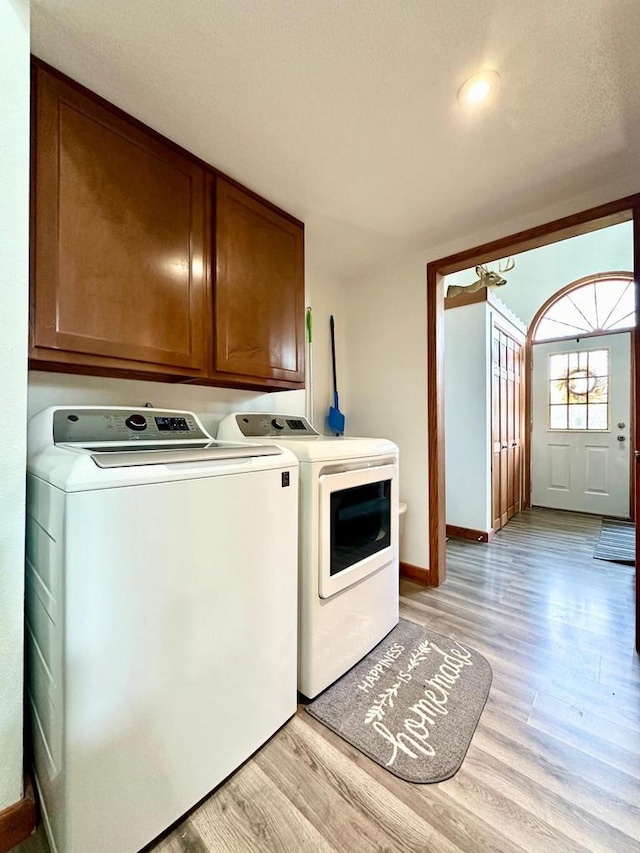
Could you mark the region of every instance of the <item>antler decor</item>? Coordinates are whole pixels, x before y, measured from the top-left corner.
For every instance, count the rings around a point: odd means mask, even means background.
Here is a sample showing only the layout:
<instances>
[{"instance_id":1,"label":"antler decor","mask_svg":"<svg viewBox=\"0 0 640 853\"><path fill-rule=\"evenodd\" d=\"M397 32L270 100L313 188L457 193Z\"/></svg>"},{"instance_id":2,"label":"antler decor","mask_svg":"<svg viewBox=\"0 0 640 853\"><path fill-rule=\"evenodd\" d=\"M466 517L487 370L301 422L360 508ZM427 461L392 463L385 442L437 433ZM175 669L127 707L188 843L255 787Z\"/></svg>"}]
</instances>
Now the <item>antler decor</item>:
<instances>
[{"instance_id":1,"label":"antler decor","mask_svg":"<svg viewBox=\"0 0 640 853\"><path fill-rule=\"evenodd\" d=\"M511 270L515 267L515 259L512 257L508 257L504 268L502 268L502 261L499 262L498 267L498 272L503 273L507 272Z\"/></svg>"},{"instance_id":2,"label":"antler decor","mask_svg":"<svg viewBox=\"0 0 640 853\"><path fill-rule=\"evenodd\" d=\"M463 293L472 293L483 288L493 288L501 286L507 283L501 274L512 270L515 266L515 260L509 256L503 269L502 262L499 262L497 271L491 270L484 265L480 265L475 268L478 279L470 285L464 286L452 285L447 289L446 297L450 298Z\"/></svg>"}]
</instances>

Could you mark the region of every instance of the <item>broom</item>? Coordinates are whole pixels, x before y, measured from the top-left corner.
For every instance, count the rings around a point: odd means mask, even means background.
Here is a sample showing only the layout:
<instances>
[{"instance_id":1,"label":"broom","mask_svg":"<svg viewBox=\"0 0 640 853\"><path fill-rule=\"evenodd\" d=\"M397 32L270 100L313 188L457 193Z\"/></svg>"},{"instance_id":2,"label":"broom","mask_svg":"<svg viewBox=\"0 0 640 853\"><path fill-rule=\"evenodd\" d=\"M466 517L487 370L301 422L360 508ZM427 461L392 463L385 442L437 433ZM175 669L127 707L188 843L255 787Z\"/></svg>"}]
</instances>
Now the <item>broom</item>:
<instances>
[{"instance_id":1,"label":"broom","mask_svg":"<svg viewBox=\"0 0 640 853\"><path fill-rule=\"evenodd\" d=\"M333 406L330 406L328 416L328 423L330 431L338 436L343 435L345 426L345 416L339 409L339 400L337 386L336 364L335 353L335 337L334 318L331 314L330 319L331 347L334 391Z\"/></svg>"}]
</instances>

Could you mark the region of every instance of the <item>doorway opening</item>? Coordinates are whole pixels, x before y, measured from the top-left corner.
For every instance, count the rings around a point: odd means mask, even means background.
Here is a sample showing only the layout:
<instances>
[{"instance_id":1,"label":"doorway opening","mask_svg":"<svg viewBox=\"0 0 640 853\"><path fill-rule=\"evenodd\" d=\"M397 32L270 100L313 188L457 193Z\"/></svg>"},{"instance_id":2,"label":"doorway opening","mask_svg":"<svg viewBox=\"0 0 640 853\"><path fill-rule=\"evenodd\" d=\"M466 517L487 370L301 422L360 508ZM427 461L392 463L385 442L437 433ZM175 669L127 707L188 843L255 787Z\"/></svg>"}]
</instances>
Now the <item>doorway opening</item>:
<instances>
[{"instance_id":1,"label":"doorway opening","mask_svg":"<svg viewBox=\"0 0 640 853\"><path fill-rule=\"evenodd\" d=\"M429 541L429 583L436 587L446 579L445 436L444 411L444 277L476 265L481 265L616 224L632 220L634 237L634 275L636 292L640 282L640 195L631 196L522 232L432 262L427 265L427 392ZM633 335L634 364L639 361L638 329L637 323ZM640 615L636 622L637 645L640 649ZM636 584L636 610L640 614L640 593ZM640 311L640 299L636 298L636 313ZM635 385L638 381L638 369L635 370ZM637 407L640 396L636 392L635 399Z\"/></svg>"},{"instance_id":2,"label":"doorway opening","mask_svg":"<svg viewBox=\"0 0 640 853\"><path fill-rule=\"evenodd\" d=\"M530 482L535 484L532 505L629 518L630 449L633 437L630 413L630 331L634 325L633 275L629 272L603 272L613 268L632 268L632 222L626 222L519 254L494 264L460 272L445 278L445 407L446 535L486 542L529 502ZM529 479L531 459L538 476ZM585 369L598 376L579 379ZM535 368L525 356L525 349L532 354ZM531 393L534 388L536 406L531 406ZM529 438L536 452L531 457Z\"/></svg>"}]
</instances>

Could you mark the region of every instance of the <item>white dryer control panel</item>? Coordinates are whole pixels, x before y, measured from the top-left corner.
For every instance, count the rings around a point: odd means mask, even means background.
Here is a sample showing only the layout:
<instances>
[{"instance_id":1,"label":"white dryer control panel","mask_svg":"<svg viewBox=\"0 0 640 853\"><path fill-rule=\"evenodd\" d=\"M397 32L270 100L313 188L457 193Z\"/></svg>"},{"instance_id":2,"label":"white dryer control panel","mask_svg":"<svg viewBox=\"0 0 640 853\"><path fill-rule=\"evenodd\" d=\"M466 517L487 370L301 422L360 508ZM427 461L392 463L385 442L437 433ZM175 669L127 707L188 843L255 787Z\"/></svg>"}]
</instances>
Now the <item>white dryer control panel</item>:
<instances>
[{"instance_id":1,"label":"white dryer control panel","mask_svg":"<svg viewBox=\"0 0 640 853\"><path fill-rule=\"evenodd\" d=\"M291 437L318 436L319 434L304 417L296 415L285 415L262 413L242 413L234 415L238 431L237 438L266 437L274 437L286 438Z\"/></svg>"}]
</instances>

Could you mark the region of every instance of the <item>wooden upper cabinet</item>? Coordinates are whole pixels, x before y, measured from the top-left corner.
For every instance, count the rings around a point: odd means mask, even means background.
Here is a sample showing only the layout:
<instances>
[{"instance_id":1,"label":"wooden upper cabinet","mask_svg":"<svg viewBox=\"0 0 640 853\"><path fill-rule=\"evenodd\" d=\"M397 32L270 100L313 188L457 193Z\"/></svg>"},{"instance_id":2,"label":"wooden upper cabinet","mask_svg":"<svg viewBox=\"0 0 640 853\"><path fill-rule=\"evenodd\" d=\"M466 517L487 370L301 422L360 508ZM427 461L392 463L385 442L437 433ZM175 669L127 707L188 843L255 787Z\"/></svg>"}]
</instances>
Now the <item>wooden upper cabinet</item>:
<instances>
[{"instance_id":1,"label":"wooden upper cabinet","mask_svg":"<svg viewBox=\"0 0 640 853\"><path fill-rule=\"evenodd\" d=\"M204 328L206 298L203 260L205 232L204 209L206 174L204 168L119 112L37 65L34 70L35 110L32 240L31 360L34 366L74 370L81 366L122 375L122 371L192 377L204 376L207 367Z\"/></svg>"},{"instance_id":2,"label":"wooden upper cabinet","mask_svg":"<svg viewBox=\"0 0 640 853\"><path fill-rule=\"evenodd\" d=\"M218 176L211 167L40 61L33 60L31 323L30 366L39 368L180 381L269 390L304 388L304 265L302 224L253 194Z\"/></svg>"},{"instance_id":3,"label":"wooden upper cabinet","mask_svg":"<svg viewBox=\"0 0 640 853\"><path fill-rule=\"evenodd\" d=\"M231 374L264 381L266 387L302 387L304 380L304 274L303 227L222 178L216 178L214 313L215 326L214 371L220 374Z\"/></svg>"}]
</instances>

